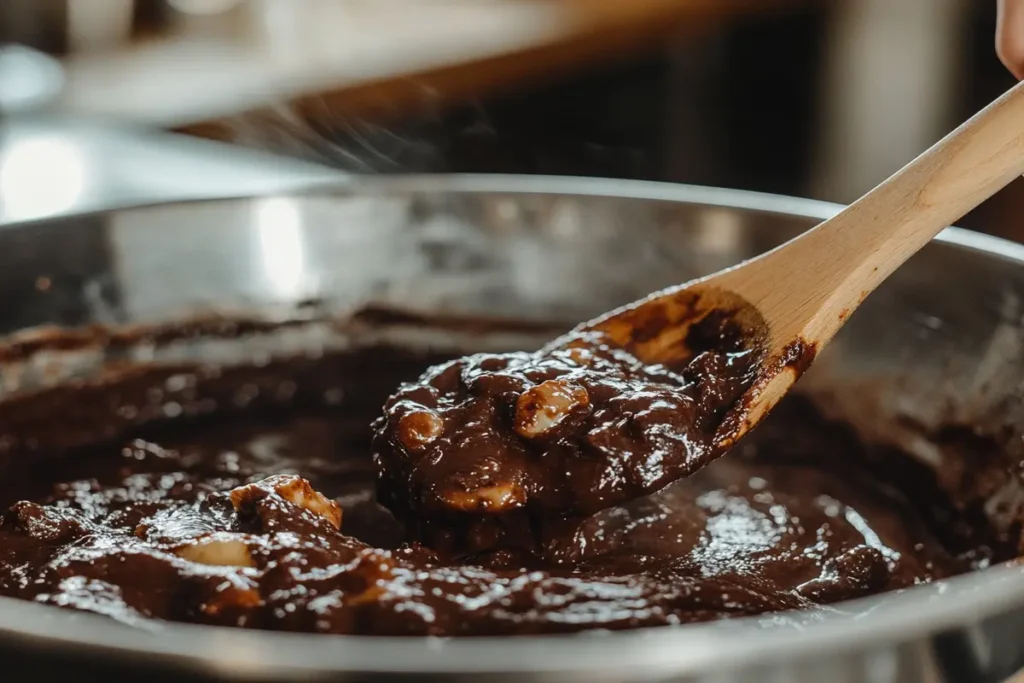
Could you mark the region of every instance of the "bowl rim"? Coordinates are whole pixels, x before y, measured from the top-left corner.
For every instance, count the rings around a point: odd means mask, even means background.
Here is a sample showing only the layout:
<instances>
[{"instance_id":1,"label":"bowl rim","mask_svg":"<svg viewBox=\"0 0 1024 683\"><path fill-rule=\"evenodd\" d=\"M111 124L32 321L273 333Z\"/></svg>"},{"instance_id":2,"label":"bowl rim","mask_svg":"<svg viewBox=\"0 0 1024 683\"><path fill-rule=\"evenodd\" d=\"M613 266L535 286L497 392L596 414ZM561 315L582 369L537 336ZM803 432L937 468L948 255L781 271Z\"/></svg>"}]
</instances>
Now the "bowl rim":
<instances>
[{"instance_id":1,"label":"bowl rim","mask_svg":"<svg viewBox=\"0 0 1024 683\"><path fill-rule=\"evenodd\" d=\"M931 584L845 603L850 609L840 614L799 613L790 618L743 618L710 623L617 632L542 636L454 638L311 635L158 622L142 628L129 627L98 615L79 613L0 596L0 639L32 649L80 651L92 655L145 661L232 677L260 676L303 677L315 672L474 674L569 672L612 674L618 672L683 675L721 667L739 668L858 650L879 650L999 614L1024 603L1024 567L1006 564ZM833 203L740 190L655 182L573 177L489 175L412 175L347 179L276 193L154 203L4 224L0 229L28 229L39 223L53 223L115 213L146 211L198 204L239 202L270 196L296 199L403 192L465 194L526 194L598 196L711 206L824 220L843 208ZM1024 265L1024 245L954 227L942 231L937 241Z\"/></svg>"}]
</instances>

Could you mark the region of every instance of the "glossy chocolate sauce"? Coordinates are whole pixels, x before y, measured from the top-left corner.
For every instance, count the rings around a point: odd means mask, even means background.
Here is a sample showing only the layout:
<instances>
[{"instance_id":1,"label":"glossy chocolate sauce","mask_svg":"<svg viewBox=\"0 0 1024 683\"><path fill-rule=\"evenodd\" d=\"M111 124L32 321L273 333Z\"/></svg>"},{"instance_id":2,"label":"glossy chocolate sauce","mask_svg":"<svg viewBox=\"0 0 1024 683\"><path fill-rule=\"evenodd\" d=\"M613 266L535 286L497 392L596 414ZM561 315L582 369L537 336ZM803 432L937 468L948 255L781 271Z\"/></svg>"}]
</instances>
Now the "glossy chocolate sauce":
<instances>
[{"instance_id":1,"label":"glossy chocolate sauce","mask_svg":"<svg viewBox=\"0 0 1024 683\"><path fill-rule=\"evenodd\" d=\"M7 470L0 496L0 594L97 613L130 623L159 619L266 629L349 634L442 635L526 634L667 625L820 606L954 575L1001 559L1007 552L981 524L969 524L938 493L920 501L899 493L848 428L827 422L801 399L786 400L771 418L725 457L703 468L686 466L686 450L664 479L651 466L623 481L597 470L530 469L528 451L503 471L524 485L517 495L555 502L546 518L533 507L525 525L511 536L479 500L454 512L473 513L470 520L446 517L451 500L435 497L441 507L423 504L422 490L393 485L387 466L376 469L371 424L390 392L448 356L377 347L227 370L204 368L136 369L93 383L61 388L0 404L0 454ZM564 421L541 425L546 449L568 435L570 444L581 444L580 394L569 384L557 388L567 399ZM632 420L627 431L594 438L611 448L653 443L673 435L644 435L642 420ZM451 448L470 448L477 463L494 445L444 432ZM175 409L146 412L146 400L173 393ZM504 425L536 428L512 403ZM440 373L488 367L488 356L477 356ZM498 381L488 374L491 392L516 381L515 372ZM580 381L594 405L601 404L600 387ZM665 407L701 421L691 404ZM554 377L533 377L532 387L565 375L556 368ZM411 431L429 436L434 427L427 421ZM639 396L620 391L624 410ZM452 482L450 469L430 482Z\"/></svg>"},{"instance_id":2,"label":"glossy chocolate sauce","mask_svg":"<svg viewBox=\"0 0 1024 683\"><path fill-rule=\"evenodd\" d=\"M710 350L686 349L677 363L646 364L601 331L577 331L534 353L476 354L431 368L415 382L403 385L385 404L382 417L374 423L373 458L378 472L378 496L418 541L459 554L499 549L535 551L551 529L656 491L676 480L692 474L722 452L717 446L720 425L757 374L756 354L744 346L741 332L718 315L706 324Z\"/></svg>"}]
</instances>

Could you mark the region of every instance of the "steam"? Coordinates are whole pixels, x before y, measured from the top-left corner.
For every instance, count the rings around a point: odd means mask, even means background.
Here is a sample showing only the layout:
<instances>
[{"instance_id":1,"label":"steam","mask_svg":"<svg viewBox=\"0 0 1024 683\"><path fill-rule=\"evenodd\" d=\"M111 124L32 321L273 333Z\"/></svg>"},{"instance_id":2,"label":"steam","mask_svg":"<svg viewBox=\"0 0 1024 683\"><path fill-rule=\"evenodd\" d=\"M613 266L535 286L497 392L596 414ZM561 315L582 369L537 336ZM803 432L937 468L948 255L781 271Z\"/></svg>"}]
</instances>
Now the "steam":
<instances>
[{"instance_id":1,"label":"steam","mask_svg":"<svg viewBox=\"0 0 1024 683\"><path fill-rule=\"evenodd\" d=\"M480 103L458 106L458 115L453 117L451 111L442 112L437 96L425 88L421 101L403 109L408 113L400 117L397 111L378 111L370 116L362 116L345 111L324 97L304 98L301 103L283 103L223 120L229 142L286 156L304 159L353 173L439 172L447 170L446 152L451 140L461 135L495 135L494 129Z\"/></svg>"}]
</instances>

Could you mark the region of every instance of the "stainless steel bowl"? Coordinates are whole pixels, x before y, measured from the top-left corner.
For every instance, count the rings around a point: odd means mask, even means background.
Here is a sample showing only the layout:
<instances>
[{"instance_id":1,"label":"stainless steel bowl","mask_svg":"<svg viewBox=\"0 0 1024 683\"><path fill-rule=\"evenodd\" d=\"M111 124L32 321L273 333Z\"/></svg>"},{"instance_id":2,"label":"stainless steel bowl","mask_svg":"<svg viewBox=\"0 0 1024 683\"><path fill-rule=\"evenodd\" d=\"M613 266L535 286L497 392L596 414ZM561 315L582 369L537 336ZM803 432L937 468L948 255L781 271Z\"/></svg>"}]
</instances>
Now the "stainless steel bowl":
<instances>
[{"instance_id":1,"label":"stainless steel bowl","mask_svg":"<svg viewBox=\"0 0 1024 683\"><path fill-rule=\"evenodd\" d=\"M656 289L702 275L763 251L835 212L833 205L726 190L602 180L495 177L412 177L364 181L305 194L165 205L0 227L0 334L48 324L151 324L208 311L319 320L371 302L422 310L520 317L566 326ZM846 616L755 619L602 635L455 640L304 636L168 624L146 632L94 617L0 598L0 667L25 667L36 675L59 670L63 680L132 665L134 676L222 679L449 680L701 681L781 681L893 683L1001 681L1024 662L1024 574L1017 567L1001 566L939 584L851 603ZM940 236L870 297L801 385L853 419L866 408L886 416L869 435L899 441L937 467L946 455L927 440L927 425L964 418L1022 444L1024 247L953 228ZM992 521L1005 524L1024 504L1022 483L1009 474L992 495ZM0 398L55 379L54 373L0 366ZM219 353L226 360L255 352L212 342L207 346L140 351L136 359L159 363L161 354ZM71 374L87 377L112 359L96 349L63 359ZM313 331L285 341L291 350L324 340ZM502 342L527 345L540 341L525 337Z\"/></svg>"}]
</instances>

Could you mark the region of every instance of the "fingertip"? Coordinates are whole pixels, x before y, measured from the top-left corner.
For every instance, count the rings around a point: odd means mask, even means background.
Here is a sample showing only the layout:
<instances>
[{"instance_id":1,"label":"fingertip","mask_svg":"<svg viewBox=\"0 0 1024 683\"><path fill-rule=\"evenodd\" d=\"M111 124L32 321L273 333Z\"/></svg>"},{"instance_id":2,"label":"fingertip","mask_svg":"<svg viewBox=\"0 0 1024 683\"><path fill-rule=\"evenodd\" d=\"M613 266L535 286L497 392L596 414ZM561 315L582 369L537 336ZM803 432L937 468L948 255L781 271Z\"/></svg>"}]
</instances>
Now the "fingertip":
<instances>
[{"instance_id":1,"label":"fingertip","mask_svg":"<svg viewBox=\"0 0 1024 683\"><path fill-rule=\"evenodd\" d=\"M1000 0L998 6L998 17L996 39L996 53L1004 65L1019 79L1024 79L1024 0Z\"/></svg>"},{"instance_id":2,"label":"fingertip","mask_svg":"<svg viewBox=\"0 0 1024 683\"><path fill-rule=\"evenodd\" d=\"M996 51L1001 61L1017 79L1024 79L1024 44L1018 41L1007 40L1000 37L996 42Z\"/></svg>"}]
</instances>

